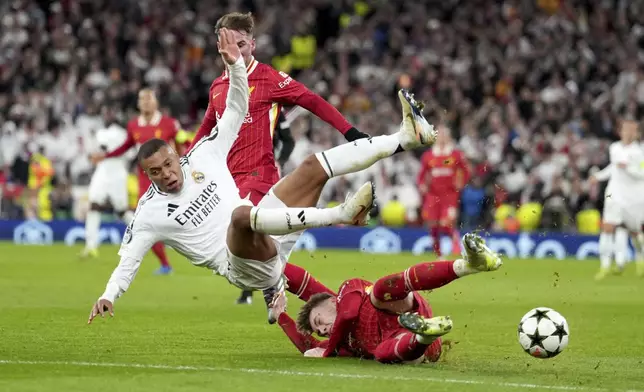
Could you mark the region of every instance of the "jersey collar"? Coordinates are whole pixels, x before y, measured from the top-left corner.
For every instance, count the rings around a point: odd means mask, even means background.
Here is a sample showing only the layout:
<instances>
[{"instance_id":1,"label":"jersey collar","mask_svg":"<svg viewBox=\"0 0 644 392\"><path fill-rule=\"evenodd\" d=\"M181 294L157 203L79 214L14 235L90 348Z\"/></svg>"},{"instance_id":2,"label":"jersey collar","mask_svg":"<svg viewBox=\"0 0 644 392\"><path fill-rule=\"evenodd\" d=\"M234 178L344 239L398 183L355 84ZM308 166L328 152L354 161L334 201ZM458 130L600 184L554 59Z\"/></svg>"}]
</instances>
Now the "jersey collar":
<instances>
[{"instance_id":1,"label":"jersey collar","mask_svg":"<svg viewBox=\"0 0 644 392\"><path fill-rule=\"evenodd\" d=\"M437 146L436 145L432 147L432 151L434 155L442 156L443 155L449 155L454 151L454 147L453 144L449 144L442 148L442 149Z\"/></svg>"},{"instance_id":2,"label":"jersey collar","mask_svg":"<svg viewBox=\"0 0 644 392\"><path fill-rule=\"evenodd\" d=\"M145 126L157 126L160 122L162 115L160 111L156 111L152 117L150 122L148 124L145 119L142 115L139 115L137 120L138 124L138 126L142 127Z\"/></svg>"},{"instance_id":3,"label":"jersey collar","mask_svg":"<svg viewBox=\"0 0 644 392\"><path fill-rule=\"evenodd\" d=\"M250 76L257 67L257 66L259 63L253 56L251 60L251 61L247 67L246 66L247 71L247 75ZM228 71L227 66L224 71L223 77L226 78L228 78Z\"/></svg>"}]
</instances>

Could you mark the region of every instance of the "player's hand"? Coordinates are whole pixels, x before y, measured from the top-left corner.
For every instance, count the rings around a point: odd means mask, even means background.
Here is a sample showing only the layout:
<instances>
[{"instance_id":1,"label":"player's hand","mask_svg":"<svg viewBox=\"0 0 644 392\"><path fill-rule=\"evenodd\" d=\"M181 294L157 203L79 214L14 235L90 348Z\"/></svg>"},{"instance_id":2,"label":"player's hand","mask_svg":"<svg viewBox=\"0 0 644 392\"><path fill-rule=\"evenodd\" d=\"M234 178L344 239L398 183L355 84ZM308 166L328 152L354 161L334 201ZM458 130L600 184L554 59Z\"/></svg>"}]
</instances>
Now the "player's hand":
<instances>
[{"instance_id":1,"label":"player's hand","mask_svg":"<svg viewBox=\"0 0 644 392\"><path fill-rule=\"evenodd\" d=\"M287 299L287 298L285 293L281 293L275 300L272 306L273 314L277 317L278 317L283 313L286 311Z\"/></svg>"},{"instance_id":2,"label":"player's hand","mask_svg":"<svg viewBox=\"0 0 644 392\"><path fill-rule=\"evenodd\" d=\"M95 165L99 163L106 158L104 153L96 153L91 155L90 156L90 161Z\"/></svg>"},{"instance_id":3,"label":"player's hand","mask_svg":"<svg viewBox=\"0 0 644 392\"><path fill-rule=\"evenodd\" d=\"M594 186L598 184L598 179L594 176L590 176L589 181L588 179L590 186Z\"/></svg>"},{"instance_id":4,"label":"player's hand","mask_svg":"<svg viewBox=\"0 0 644 392\"><path fill-rule=\"evenodd\" d=\"M304 352L304 356L307 357L322 358L325 351L325 349L320 347L318 347L316 348L310 349Z\"/></svg>"},{"instance_id":5,"label":"player's hand","mask_svg":"<svg viewBox=\"0 0 644 392\"><path fill-rule=\"evenodd\" d=\"M619 163L618 162L617 167L621 169L625 169L627 168L627 164L625 163Z\"/></svg>"},{"instance_id":6,"label":"player's hand","mask_svg":"<svg viewBox=\"0 0 644 392\"><path fill-rule=\"evenodd\" d=\"M90 325L94 318L99 315L104 318L106 311L112 317L114 316L113 305L109 300L105 299L100 299L93 305L88 321Z\"/></svg>"},{"instance_id":7,"label":"player's hand","mask_svg":"<svg viewBox=\"0 0 644 392\"><path fill-rule=\"evenodd\" d=\"M235 40L234 35L232 31L225 28L220 28L219 35L217 44L219 52L226 63L230 65L234 64L241 56L240 50Z\"/></svg>"},{"instance_id":8,"label":"player's hand","mask_svg":"<svg viewBox=\"0 0 644 392\"><path fill-rule=\"evenodd\" d=\"M345 139L349 142L364 138L368 138L370 137L368 134L361 132L354 127L353 126L350 130L345 133Z\"/></svg>"}]
</instances>

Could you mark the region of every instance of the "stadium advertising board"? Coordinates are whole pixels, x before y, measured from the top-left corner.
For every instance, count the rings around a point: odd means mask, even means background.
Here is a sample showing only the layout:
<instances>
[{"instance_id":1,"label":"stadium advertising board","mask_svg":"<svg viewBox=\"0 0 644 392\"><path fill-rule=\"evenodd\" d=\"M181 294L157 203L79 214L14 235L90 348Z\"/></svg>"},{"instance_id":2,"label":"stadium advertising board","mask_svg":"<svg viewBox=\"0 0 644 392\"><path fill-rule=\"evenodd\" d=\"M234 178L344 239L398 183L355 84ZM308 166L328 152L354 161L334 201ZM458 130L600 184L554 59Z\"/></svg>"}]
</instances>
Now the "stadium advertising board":
<instances>
[{"instance_id":1,"label":"stadium advertising board","mask_svg":"<svg viewBox=\"0 0 644 392\"><path fill-rule=\"evenodd\" d=\"M432 251L432 240L424 230L415 228L392 229L383 227L369 228L343 227L345 228L326 228L312 229L304 233L296 245L296 249L313 252L319 249L353 249L368 253L395 254L406 250L418 255ZM484 233L489 246L494 250L514 258L539 258L550 257L560 259L567 257L573 257L581 260L598 255L598 242L596 236L587 236L559 233L543 233L538 232L517 234L497 233ZM68 246L85 241L85 231L83 222L65 221L42 222L34 221L0 221L0 240L12 241L16 244L39 245L49 245L55 242L63 242ZM120 244L125 227L122 223L103 223L98 237L101 243ZM443 252L450 252L452 244L449 238L443 238L441 245Z\"/></svg>"}]
</instances>

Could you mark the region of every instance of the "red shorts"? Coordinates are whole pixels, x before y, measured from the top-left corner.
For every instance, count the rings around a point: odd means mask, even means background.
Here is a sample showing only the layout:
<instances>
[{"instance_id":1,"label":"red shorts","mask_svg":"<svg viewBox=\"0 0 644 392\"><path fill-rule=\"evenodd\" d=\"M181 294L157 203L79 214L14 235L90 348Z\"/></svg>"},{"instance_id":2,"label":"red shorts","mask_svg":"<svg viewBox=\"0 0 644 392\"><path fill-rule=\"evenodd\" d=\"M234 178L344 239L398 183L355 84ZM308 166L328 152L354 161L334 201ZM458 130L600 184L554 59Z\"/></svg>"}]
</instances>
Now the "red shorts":
<instances>
[{"instance_id":1,"label":"red shorts","mask_svg":"<svg viewBox=\"0 0 644 392\"><path fill-rule=\"evenodd\" d=\"M426 195L424 201L422 208L422 217L424 222L454 221L457 218L460 198L459 193L449 193L445 194L437 195L430 194Z\"/></svg>"},{"instance_id":2,"label":"red shorts","mask_svg":"<svg viewBox=\"0 0 644 392\"><path fill-rule=\"evenodd\" d=\"M247 177L245 178L236 178L235 181L239 190L239 193L242 198L244 198L249 195L251 200L256 207L261 200L269 191L273 185L273 184L261 181L258 180L252 177Z\"/></svg>"},{"instance_id":3,"label":"red shorts","mask_svg":"<svg viewBox=\"0 0 644 392\"><path fill-rule=\"evenodd\" d=\"M360 308L358 324L355 330L355 344L351 349L366 358L375 358L374 354L379 344L388 339L393 338L402 333L408 332L406 329L402 328L398 322L398 314L391 313L377 309L372 305L368 295ZM423 316L429 318L433 317L432 309L426 300L419 293L414 292L414 311Z\"/></svg>"}]
</instances>

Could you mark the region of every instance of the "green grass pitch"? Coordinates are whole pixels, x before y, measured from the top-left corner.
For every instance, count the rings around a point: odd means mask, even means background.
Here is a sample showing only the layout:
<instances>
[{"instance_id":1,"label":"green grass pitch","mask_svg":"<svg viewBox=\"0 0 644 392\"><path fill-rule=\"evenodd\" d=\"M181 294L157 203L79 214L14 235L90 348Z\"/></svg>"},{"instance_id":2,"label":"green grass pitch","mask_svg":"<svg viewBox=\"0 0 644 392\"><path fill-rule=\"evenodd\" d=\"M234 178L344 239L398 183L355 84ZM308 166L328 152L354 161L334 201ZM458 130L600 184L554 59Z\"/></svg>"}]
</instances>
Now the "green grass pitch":
<instances>
[{"instance_id":1,"label":"green grass pitch","mask_svg":"<svg viewBox=\"0 0 644 392\"><path fill-rule=\"evenodd\" d=\"M100 259L80 262L75 256L81 248L16 246L0 243L0 391L82 391L101 390L124 391L366 391L492 391L557 390L580 391L606 390L627 391L644 390L644 280L635 279L631 266L624 275L596 283L592 280L597 262L538 260L507 260L499 271L466 277L427 295L436 313L453 316L455 328L448 336L454 343L452 348L438 363L415 366L392 366L354 359L323 359L303 358L282 333L280 327L267 325L263 300L256 294L253 306L233 305L239 290L205 270L194 267L172 253L175 272L172 276L153 276L157 261L148 256L129 292L115 304L115 319L98 319L93 325L85 325L93 301L99 296L117 260L115 247L102 247ZM371 255L342 251L319 251L312 255L298 251L291 260L305 267L330 287L337 288L344 279L355 277L374 279L423 260L411 255ZM517 324L524 313L536 306L550 306L565 315L571 328L570 346L556 358L545 360L533 359L522 351L517 341ZM302 302L290 295L289 310L294 314Z\"/></svg>"}]
</instances>

